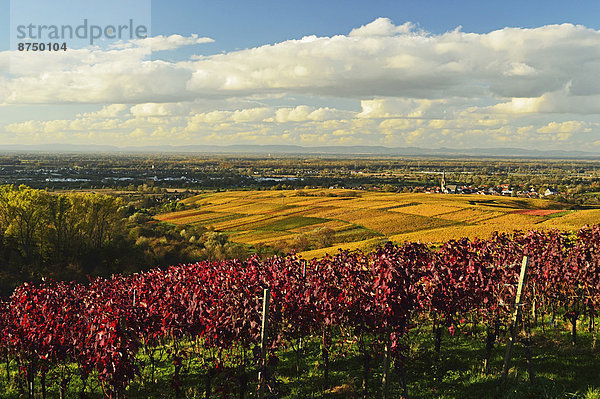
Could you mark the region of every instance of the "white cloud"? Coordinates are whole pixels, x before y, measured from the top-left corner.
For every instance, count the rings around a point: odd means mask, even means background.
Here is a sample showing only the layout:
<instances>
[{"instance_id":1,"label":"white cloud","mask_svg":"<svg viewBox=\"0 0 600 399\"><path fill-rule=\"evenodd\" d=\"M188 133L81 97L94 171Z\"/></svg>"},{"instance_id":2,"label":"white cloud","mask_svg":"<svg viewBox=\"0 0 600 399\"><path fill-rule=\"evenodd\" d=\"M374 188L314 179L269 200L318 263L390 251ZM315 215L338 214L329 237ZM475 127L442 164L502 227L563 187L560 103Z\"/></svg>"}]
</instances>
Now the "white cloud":
<instances>
[{"instance_id":1,"label":"white cloud","mask_svg":"<svg viewBox=\"0 0 600 399\"><path fill-rule=\"evenodd\" d=\"M132 115L143 117L146 116L170 116L179 114L183 111L184 105L177 103L145 103L141 104L137 104L131 107L130 111Z\"/></svg>"},{"instance_id":2,"label":"white cloud","mask_svg":"<svg viewBox=\"0 0 600 399\"><path fill-rule=\"evenodd\" d=\"M361 118L391 118L389 117L428 118L443 117L444 109L447 105L448 101L444 99L435 100L421 99L391 98L379 98L371 100L361 100L362 112L356 115Z\"/></svg>"},{"instance_id":3,"label":"white cloud","mask_svg":"<svg viewBox=\"0 0 600 399\"><path fill-rule=\"evenodd\" d=\"M121 48L125 47L130 43L134 45L154 51L174 50L181 47L186 46L200 44L210 43L214 42L214 39L207 37L200 37L196 34L186 37L176 34L167 36L162 35L140 39L136 39L129 42L113 46L116 48Z\"/></svg>"},{"instance_id":4,"label":"white cloud","mask_svg":"<svg viewBox=\"0 0 600 399\"><path fill-rule=\"evenodd\" d=\"M294 108L280 108L275 113L275 120L280 123L293 122L316 121L321 121L333 119L338 119L344 116L344 112L338 110L327 108L320 108L316 109L303 105L301 105Z\"/></svg>"},{"instance_id":5,"label":"white cloud","mask_svg":"<svg viewBox=\"0 0 600 399\"><path fill-rule=\"evenodd\" d=\"M97 49L74 50L40 57L34 54L10 54L12 78L7 83L7 103L131 103L189 101L193 99L281 94L325 95L346 98L393 97L431 100L451 97L478 98L485 96L496 99L534 98L569 87L570 96L600 95L600 84L595 77L600 64L600 33L595 30L569 24L545 26L533 29L507 28L485 34L466 33L457 30L437 35L414 30L410 22L396 27L388 18L379 18L346 36L320 37L312 36L254 48L209 56L198 56L186 61L145 60L146 48L170 49L211 40L194 35L187 37L177 35L148 38L108 51Z\"/></svg>"},{"instance_id":6,"label":"white cloud","mask_svg":"<svg viewBox=\"0 0 600 399\"><path fill-rule=\"evenodd\" d=\"M392 36L398 34L406 34L411 32L414 28L414 24L407 22L399 26L395 26L389 18L380 17L370 23L354 29L350 32L349 36L354 37L381 36Z\"/></svg>"},{"instance_id":7,"label":"white cloud","mask_svg":"<svg viewBox=\"0 0 600 399\"><path fill-rule=\"evenodd\" d=\"M534 113L548 114L555 113L588 114L596 114L600 113L600 94L584 95L578 95L574 94L570 83L564 88L559 90L546 93L538 97L520 98L512 98L507 102L499 103L489 108L494 112L513 114Z\"/></svg>"},{"instance_id":8,"label":"white cloud","mask_svg":"<svg viewBox=\"0 0 600 399\"><path fill-rule=\"evenodd\" d=\"M252 90L274 90L343 96L394 96L406 98L440 98L449 96L478 97L484 95L498 98L509 97L533 97L558 89L571 82L573 87L593 74L595 66L588 61L600 58L600 37L597 31L578 26L565 24L534 29L506 29L486 34L476 34L454 31L439 35L421 33L375 36L339 36L290 41L201 59L195 64L195 71L189 87L200 95L218 91L237 93Z\"/></svg>"},{"instance_id":9,"label":"white cloud","mask_svg":"<svg viewBox=\"0 0 600 399\"><path fill-rule=\"evenodd\" d=\"M121 145L128 145L177 143L181 145L197 143L265 143L279 144L283 142L306 145L373 145L439 147L482 147L498 145L564 149L568 143L577 146L590 145L597 141L600 122L584 122L576 120L556 120L550 122L518 125L528 120L493 118L485 113L485 108L473 108L468 111L453 112L454 117L450 119L436 119L401 117L373 118L359 117L360 113L329 108L320 108L304 105L283 108L261 107L194 112L183 115L177 104L145 104L131 107L128 112L122 105L102 108L98 111L79 114L73 120L63 119L44 121L33 120L10 124L4 127L5 132L12 134L17 142L88 142ZM191 108L196 104L185 104L185 108Z\"/></svg>"},{"instance_id":10,"label":"white cloud","mask_svg":"<svg viewBox=\"0 0 600 399\"><path fill-rule=\"evenodd\" d=\"M4 108L20 104L99 104L97 111L49 121L27 120L0 127L2 137L42 140L45 133L47 140L112 140L116 144L181 140L187 142L251 142L328 143L438 146L555 145L575 147L599 141L600 87L600 31L570 24L544 26L532 29L506 28L483 34L463 32L459 29L436 35L416 29L410 22L395 26L388 18L379 18L344 35L325 37L314 36L210 56L195 55L183 61L147 60L148 50L170 50L213 41L199 36L160 36L120 44L110 49L90 48L63 53L33 54L0 51L0 103Z\"/></svg>"},{"instance_id":11,"label":"white cloud","mask_svg":"<svg viewBox=\"0 0 600 399\"><path fill-rule=\"evenodd\" d=\"M264 120L272 115L272 110L266 107L260 107L262 108L257 108L243 109L234 111L230 118L234 121L238 123L251 122L259 122Z\"/></svg>"},{"instance_id":12,"label":"white cloud","mask_svg":"<svg viewBox=\"0 0 600 399\"><path fill-rule=\"evenodd\" d=\"M83 117L97 119L115 117L123 113L128 107L124 104L111 104L103 107L98 111L87 113L79 114L78 117Z\"/></svg>"},{"instance_id":13,"label":"white cloud","mask_svg":"<svg viewBox=\"0 0 600 399\"><path fill-rule=\"evenodd\" d=\"M510 102L502 103L494 105L491 109L496 111L500 113L517 114L522 113L532 113L540 111L540 104L544 101L540 98L512 98Z\"/></svg>"},{"instance_id":14,"label":"white cloud","mask_svg":"<svg viewBox=\"0 0 600 399\"><path fill-rule=\"evenodd\" d=\"M589 132L592 130L588 127L583 123L579 121L575 121L555 122L553 121L542 127L536 130L538 131L536 132L549 134L564 133Z\"/></svg>"},{"instance_id":15,"label":"white cloud","mask_svg":"<svg viewBox=\"0 0 600 399\"><path fill-rule=\"evenodd\" d=\"M518 62L514 62L510 65L510 69L503 72L504 75L509 76L532 76L536 74L537 70L529 65L524 63Z\"/></svg>"}]
</instances>

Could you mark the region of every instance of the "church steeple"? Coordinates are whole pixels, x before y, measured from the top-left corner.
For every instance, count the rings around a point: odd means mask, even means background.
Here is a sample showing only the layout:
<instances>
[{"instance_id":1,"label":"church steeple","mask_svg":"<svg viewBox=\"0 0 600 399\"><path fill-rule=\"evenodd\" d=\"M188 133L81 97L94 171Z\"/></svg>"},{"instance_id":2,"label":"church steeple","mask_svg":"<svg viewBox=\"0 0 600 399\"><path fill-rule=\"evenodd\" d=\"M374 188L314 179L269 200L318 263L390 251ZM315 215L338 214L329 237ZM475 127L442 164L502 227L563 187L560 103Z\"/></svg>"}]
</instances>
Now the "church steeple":
<instances>
[{"instance_id":1,"label":"church steeple","mask_svg":"<svg viewBox=\"0 0 600 399\"><path fill-rule=\"evenodd\" d=\"M443 173L440 186L442 194L443 193L446 191L446 185L445 172L443 172Z\"/></svg>"}]
</instances>

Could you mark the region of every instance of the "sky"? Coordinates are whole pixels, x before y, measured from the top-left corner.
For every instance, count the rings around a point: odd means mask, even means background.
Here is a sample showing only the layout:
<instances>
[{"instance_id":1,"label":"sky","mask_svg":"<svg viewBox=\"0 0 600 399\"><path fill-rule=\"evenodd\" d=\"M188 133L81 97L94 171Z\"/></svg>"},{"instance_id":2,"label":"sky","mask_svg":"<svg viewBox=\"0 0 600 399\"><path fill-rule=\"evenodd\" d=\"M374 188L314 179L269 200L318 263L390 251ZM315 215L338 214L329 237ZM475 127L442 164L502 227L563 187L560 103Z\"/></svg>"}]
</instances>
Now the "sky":
<instances>
[{"instance_id":1,"label":"sky","mask_svg":"<svg viewBox=\"0 0 600 399\"><path fill-rule=\"evenodd\" d=\"M546 150L600 150L600 1L525 1L338 1L226 1L106 0L101 3L84 0L0 0L0 144L105 144L121 146L264 144L291 144L307 146L366 145L435 148L509 147ZM149 34L135 37L85 39L19 37L17 26L80 26L84 20L101 28L129 23L143 27ZM19 43L66 42L67 51L18 51Z\"/></svg>"}]
</instances>

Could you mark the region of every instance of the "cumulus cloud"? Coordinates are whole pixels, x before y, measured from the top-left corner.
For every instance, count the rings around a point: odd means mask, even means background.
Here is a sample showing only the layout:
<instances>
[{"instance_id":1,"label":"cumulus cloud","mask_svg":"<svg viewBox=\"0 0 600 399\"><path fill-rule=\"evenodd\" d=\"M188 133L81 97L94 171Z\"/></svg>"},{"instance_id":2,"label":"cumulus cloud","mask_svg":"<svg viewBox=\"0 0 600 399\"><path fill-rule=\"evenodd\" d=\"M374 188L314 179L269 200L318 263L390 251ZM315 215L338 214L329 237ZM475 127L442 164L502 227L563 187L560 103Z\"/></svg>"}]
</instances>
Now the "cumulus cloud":
<instances>
[{"instance_id":1,"label":"cumulus cloud","mask_svg":"<svg viewBox=\"0 0 600 399\"><path fill-rule=\"evenodd\" d=\"M143 117L148 116L168 116L177 115L185 112L186 105L178 103L144 103L140 104L137 104L131 107L130 111L132 115Z\"/></svg>"},{"instance_id":2,"label":"cumulus cloud","mask_svg":"<svg viewBox=\"0 0 600 399\"><path fill-rule=\"evenodd\" d=\"M407 22L399 26L395 26L389 18L380 17L370 23L354 29L350 32L349 36L354 37L383 36L392 36L398 34L406 34L411 32L415 27L413 23Z\"/></svg>"},{"instance_id":3,"label":"cumulus cloud","mask_svg":"<svg viewBox=\"0 0 600 399\"><path fill-rule=\"evenodd\" d=\"M174 35L166 36L162 35L140 39L135 39L125 43L116 44L114 48L123 48L132 45L148 49L154 51L174 50L181 47L186 46L200 44L210 43L214 42L214 39L207 37L200 37L196 34L186 37L175 34Z\"/></svg>"},{"instance_id":4,"label":"cumulus cloud","mask_svg":"<svg viewBox=\"0 0 600 399\"><path fill-rule=\"evenodd\" d=\"M449 101L445 99L430 100L426 99L387 98L378 98L370 100L362 100L361 103L362 112L357 115L357 117L364 118L387 118L396 117L419 118L437 118L444 117Z\"/></svg>"},{"instance_id":5,"label":"cumulus cloud","mask_svg":"<svg viewBox=\"0 0 600 399\"><path fill-rule=\"evenodd\" d=\"M197 56L185 61L145 60L144 48L161 49L174 49L184 45L209 42L213 39L196 36L160 36L134 41L123 47L109 50L93 49L72 50L64 54L49 54L43 58L33 54L11 54L11 77L7 83L7 103L108 102L128 103L189 101L200 98L236 97L279 94L325 95L346 98L391 97L432 100L451 97L478 98L484 96L498 100L517 98L536 98L568 88L567 97L600 95L600 83L594 78L600 65L600 33L596 30L570 24L552 25L531 29L507 28L484 34L467 33L457 30L437 35L415 30L411 23L395 26L388 18L381 18L354 30L348 36L319 37L313 36L248 49L209 56Z\"/></svg>"},{"instance_id":6,"label":"cumulus cloud","mask_svg":"<svg viewBox=\"0 0 600 399\"><path fill-rule=\"evenodd\" d=\"M121 105L102 108L96 112L81 113L71 120L63 119L44 121L32 120L6 125L3 130L12 134L17 142L61 141L126 145L178 143L182 144L203 142L223 145L227 143L265 143L279 144L283 142L306 145L371 145L439 147L481 147L497 145L512 146L535 146L539 148L565 148L566 144L577 147L597 142L600 123L574 120L559 120L529 124L527 120L493 118L478 108L455 113L450 119L435 119L404 117L369 118L359 116L360 112L302 105L294 107L259 107L229 110L215 110L207 112L182 112L173 104L150 103L132 106L129 110ZM194 105L187 104L186 109Z\"/></svg>"},{"instance_id":7,"label":"cumulus cloud","mask_svg":"<svg viewBox=\"0 0 600 399\"><path fill-rule=\"evenodd\" d=\"M529 65L524 63L519 62L515 62L511 64L510 69L503 72L504 75L509 76L532 76L536 74L537 70Z\"/></svg>"},{"instance_id":8,"label":"cumulus cloud","mask_svg":"<svg viewBox=\"0 0 600 399\"><path fill-rule=\"evenodd\" d=\"M551 122L540 128L536 132L549 134L562 133L590 132L592 129L588 127L583 123L579 121L567 121L563 122Z\"/></svg>"},{"instance_id":9,"label":"cumulus cloud","mask_svg":"<svg viewBox=\"0 0 600 399\"><path fill-rule=\"evenodd\" d=\"M265 107L257 108L243 109L234 111L231 115L231 119L235 122L239 123L252 122L259 122L264 120L272 115L272 109Z\"/></svg>"},{"instance_id":10,"label":"cumulus cloud","mask_svg":"<svg viewBox=\"0 0 600 399\"><path fill-rule=\"evenodd\" d=\"M76 115L79 117L98 119L115 117L123 113L128 107L124 104L109 104L111 105L104 106L98 111L80 114Z\"/></svg>"},{"instance_id":11,"label":"cumulus cloud","mask_svg":"<svg viewBox=\"0 0 600 399\"><path fill-rule=\"evenodd\" d=\"M281 143L313 144L326 143L440 146L528 145L536 143L549 146L568 139L571 147L599 141L600 81L596 78L600 65L600 32L580 25L564 24L527 28L506 28L487 33L468 33L458 29L440 34L425 32L409 22L397 25L387 18L379 18L346 34L329 37L313 36L209 56L197 55L181 61L147 58L148 50L175 50L181 47L212 42L211 38L175 35L155 37L121 43L109 49L91 48L44 54L0 52L0 104L6 107L15 104L98 104L98 110L55 121L24 121L0 127L1 132L39 139L39 132L75 140L114 140L118 144L130 140L167 141L175 138L189 142L206 141Z\"/></svg>"},{"instance_id":12,"label":"cumulus cloud","mask_svg":"<svg viewBox=\"0 0 600 399\"><path fill-rule=\"evenodd\" d=\"M494 111L501 113L517 114L530 113L543 113L541 114L556 113L589 114L598 114L600 111L600 94L580 95L573 94L570 83L563 89L546 93L538 97L518 98L511 98L510 101L498 103L490 108Z\"/></svg>"},{"instance_id":13,"label":"cumulus cloud","mask_svg":"<svg viewBox=\"0 0 600 399\"><path fill-rule=\"evenodd\" d=\"M189 88L200 94L215 91L238 93L253 90L299 92L316 95L335 95L345 97L387 96L394 97L435 99L449 96L507 98L536 97L562 88L569 84L573 93L589 95L600 90L592 90L587 82L598 67L595 63L600 57L600 34L595 30L569 24L547 26L533 29L507 28L485 34L477 34L454 31L438 35L401 29L392 32L389 20L381 19L359 29L373 30L379 34L357 34L350 36L312 37L199 59L194 65L195 69Z\"/></svg>"},{"instance_id":14,"label":"cumulus cloud","mask_svg":"<svg viewBox=\"0 0 600 399\"><path fill-rule=\"evenodd\" d=\"M280 108L275 113L275 120L280 123L291 122L318 121L323 121L333 119L341 119L346 113L341 111L329 108L320 108L316 109L303 105L293 108Z\"/></svg>"}]
</instances>

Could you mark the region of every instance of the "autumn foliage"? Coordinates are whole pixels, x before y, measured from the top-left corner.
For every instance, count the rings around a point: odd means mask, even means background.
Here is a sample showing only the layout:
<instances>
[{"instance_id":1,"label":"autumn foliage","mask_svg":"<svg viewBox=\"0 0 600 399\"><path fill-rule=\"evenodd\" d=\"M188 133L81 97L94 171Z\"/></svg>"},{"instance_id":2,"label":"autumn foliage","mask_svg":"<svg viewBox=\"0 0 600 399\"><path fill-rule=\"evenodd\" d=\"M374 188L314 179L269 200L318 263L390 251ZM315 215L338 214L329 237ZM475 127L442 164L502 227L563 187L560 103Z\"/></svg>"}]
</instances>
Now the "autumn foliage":
<instances>
[{"instance_id":1,"label":"autumn foliage","mask_svg":"<svg viewBox=\"0 0 600 399\"><path fill-rule=\"evenodd\" d=\"M534 302L538 312L564 311L579 314L596 312L600 303L600 226L582 229L573 237L558 231L495 234L491 239L450 241L436 251L416 242L395 246L390 243L369 253L348 252L309 261L295 256L197 263L107 279L94 279L86 285L48 281L38 284L25 284L15 290L9 300L0 304L0 343L11 358L17 359L27 381L67 363L77 364L81 379L94 378L101 382L107 396L118 397L146 364L140 364L138 353L169 343L176 372L182 364L177 342L196 342L206 348L225 350L236 348L245 355L236 361L246 364L256 361L254 349L260 342L262 288L271 288L269 346L271 353L295 340L309 336L321 336L328 328L337 327L370 334L378 342L390 341L392 357L400 358L404 350L404 336L410 328L432 318L451 331L466 316L483 324L508 319L514 298L521 260L524 255L530 256L529 282L524 294L529 304ZM216 373L222 366L218 356L211 360ZM179 381L174 377L174 390Z\"/></svg>"}]
</instances>

